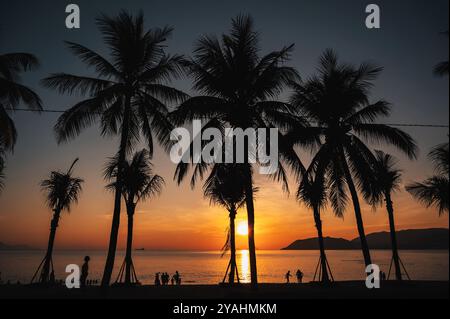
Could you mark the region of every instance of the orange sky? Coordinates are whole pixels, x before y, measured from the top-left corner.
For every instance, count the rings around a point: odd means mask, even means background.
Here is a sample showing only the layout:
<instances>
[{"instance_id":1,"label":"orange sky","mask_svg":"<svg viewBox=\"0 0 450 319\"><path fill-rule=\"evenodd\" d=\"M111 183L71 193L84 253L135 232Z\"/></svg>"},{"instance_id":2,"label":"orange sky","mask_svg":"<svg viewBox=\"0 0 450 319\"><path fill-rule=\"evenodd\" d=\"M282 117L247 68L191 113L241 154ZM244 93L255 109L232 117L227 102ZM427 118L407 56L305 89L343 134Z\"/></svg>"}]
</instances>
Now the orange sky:
<instances>
[{"instance_id":1,"label":"orange sky","mask_svg":"<svg viewBox=\"0 0 450 319\"><path fill-rule=\"evenodd\" d=\"M95 149L99 142L114 148L114 142L102 139L86 140L86 136L82 137L76 142L55 148L50 155L44 152L37 154L35 159L22 159L15 161L10 161L11 173L8 177L7 186L0 199L0 241L11 244L26 244L36 247L46 247L51 214L44 204L44 195L39 191L38 182L56 165L51 165L48 160L49 156L62 168L69 165L73 150L82 151L84 155L76 169L75 174L86 179L79 204L74 206L70 214L64 214L57 233L56 249L104 249L108 244L112 209L112 195L105 190L100 171L107 154ZM155 165L155 171L166 179L166 185L161 196L151 201L138 205L135 220L134 247L144 247L148 249L181 249L214 250L220 249L224 242L228 213L220 207L210 207L208 200L203 199L200 188L192 191L187 182L179 188L172 180L174 166L168 163L168 157L159 152L154 162L166 165ZM279 249L298 239L316 236L312 214L309 210L295 201L293 186L289 197L281 191L281 186L262 177L258 177L257 185L260 189L256 196L256 244L259 249ZM440 218L436 210L426 209L411 199L410 195L403 191L394 196L397 229L441 227L449 227L448 214ZM352 239L357 235L353 213L349 208L344 219L336 218L328 209L323 216L325 236L341 237ZM363 205L364 219L367 233L388 230L386 213L383 209L373 212L371 208ZM408 176L406 182L423 177L431 173L431 169L420 162L404 162ZM122 218L120 233L119 248L123 248L126 235L126 219ZM246 236L237 236L238 248L246 248ZM245 210L240 210L237 223L245 221ZM28 181L26 175L34 175Z\"/></svg>"}]
</instances>

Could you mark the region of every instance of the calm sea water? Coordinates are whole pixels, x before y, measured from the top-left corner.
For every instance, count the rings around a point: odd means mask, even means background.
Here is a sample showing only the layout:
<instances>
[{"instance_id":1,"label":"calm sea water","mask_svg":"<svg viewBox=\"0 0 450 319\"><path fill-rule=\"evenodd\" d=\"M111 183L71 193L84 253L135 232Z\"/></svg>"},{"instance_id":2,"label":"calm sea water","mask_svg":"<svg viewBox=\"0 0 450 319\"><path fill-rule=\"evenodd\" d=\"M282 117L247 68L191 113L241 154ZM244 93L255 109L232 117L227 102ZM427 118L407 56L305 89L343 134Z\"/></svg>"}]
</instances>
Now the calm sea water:
<instances>
[{"instance_id":1,"label":"calm sea water","mask_svg":"<svg viewBox=\"0 0 450 319\"><path fill-rule=\"evenodd\" d=\"M228 262L228 256L221 257L219 252L172 252L134 251L134 261L139 280L145 284L152 284L155 272L167 272L172 274L177 270L181 273L184 284L216 284L222 281ZM311 281L318 261L318 251L258 251L258 265L259 281L266 283L279 283L284 281L284 275L289 269L294 274L298 268L305 273L304 281ZM410 276L415 280L449 280L449 256L448 251L402 251L400 255ZM3 281L19 282L28 283L43 257L44 251L0 251L0 269ZM363 258L360 251L327 251L328 257L335 280L361 280L365 278ZM100 279L103 268L106 253L97 251L57 251L54 255L55 274L57 279L65 278L65 267L69 264L82 264L83 257L88 254L91 258L90 267L90 279ZM238 252L237 262L240 276L244 282L248 282L250 278L249 269L248 252L244 250ZM372 256L374 263L378 264L384 272L388 273L391 256L390 251L373 251ZM116 276L124 256L124 252L118 252L114 272Z\"/></svg>"}]
</instances>

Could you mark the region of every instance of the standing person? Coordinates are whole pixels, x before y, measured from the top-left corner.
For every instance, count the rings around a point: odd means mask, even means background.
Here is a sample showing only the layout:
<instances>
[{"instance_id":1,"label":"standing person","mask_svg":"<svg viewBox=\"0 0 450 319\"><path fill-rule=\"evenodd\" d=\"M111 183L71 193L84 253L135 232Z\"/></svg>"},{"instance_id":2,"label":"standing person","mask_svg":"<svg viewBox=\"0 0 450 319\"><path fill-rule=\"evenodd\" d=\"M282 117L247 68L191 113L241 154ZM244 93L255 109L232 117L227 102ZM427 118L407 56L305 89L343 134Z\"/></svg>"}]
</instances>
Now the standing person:
<instances>
[{"instance_id":1,"label":"standing person","mask_svg":"<svg viewBox=\"0 0 450 319\"><path fill-rule=\"evenodd\" d=\"M176 285L181 285L181 277L178 271L177 270L174 276L175 278Z\"/></svg>"},{"instance_id":2,"label":"standing person","mask_svg":"<svg viewBox=\"0 0 450 319\"><path fill-rule=\"evenodd\" d=\"M161 284L159 273L156 273L155 276L155 286L160 286Z\"/></svg>"},{"instance_id":3,"label":"standing person","mask_svg":"<svg viewBox=\"0 0 450 319\"><path fill-rule=\"evenodd\" d=\"M290 270L286 273L285 277L286 279L286 283L289 284L290 282L290 277L292 277L291 272L290 274Z\"/></svg>"},{"instance_id":4,"label":"standing person","mask_svg":"<svg viewBox=\"0 0 450 319\"><path fill-rule=\"evenodd\" d=\"M89 273L89 264L90 258L89 256L85 256L84 261L84 263L81 270L80 282L80 286L83 287L87 286L86 285L86 281Z\"/></svg>"},{"instance_id":5,"label":"standing person","mask_svg":"<svg viewBox=\"0 0 450 319\"><path fill-rule=\"evenodd\" d=\"M296 273L297 281L299 284L302 283L304 275L302 271L298 270L297 271Z\"/></svg>"}]
</instances>

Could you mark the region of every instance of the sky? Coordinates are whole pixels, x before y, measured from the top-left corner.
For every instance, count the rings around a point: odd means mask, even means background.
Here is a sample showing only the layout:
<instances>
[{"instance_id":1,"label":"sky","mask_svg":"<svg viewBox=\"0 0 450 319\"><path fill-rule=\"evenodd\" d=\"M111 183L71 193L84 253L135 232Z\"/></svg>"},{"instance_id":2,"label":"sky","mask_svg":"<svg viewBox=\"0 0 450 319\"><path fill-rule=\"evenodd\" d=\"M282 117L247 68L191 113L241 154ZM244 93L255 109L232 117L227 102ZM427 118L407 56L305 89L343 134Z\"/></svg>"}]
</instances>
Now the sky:
<instances>
[{"instance_id":1,"label":"sky","mask_svg":"<svg viewBox=\"0 0 450 319\"><path fill-rule=\"evenodd\" d=\"M61 95L39 86L39 80L51 73L62 72L89 75L94 75L64 47L63 40L77 42L103 54L107 53L95 24L95 17L102 13L115 16L122 8L134 13L143 10L148 28L169 25L175 28L173 36L168 42L168 52L190 55L196 39L205 34L220 34L229 30L231 18L243 13L251 14L260 33L262 54L295 43L295 50L288 64L297 68L304 79L314 73L319 55L327 48L336 49L342 62L358 63L372 61L385 68L372 93L371 100L385 99L393 104L392 116L379 122L390 123L448 124L449 112L448 78L438 78L431 73L434 65L448 58L448 38L440 33L448 29L448 1L363 1L359 0L333 1L304 1L300 0L256 1L235 0L221 1L156 1L118 0L32 1L0 2L0 54L8 52L31 52L42 61L39 70L24 75L21 81L40 94L46 108L66 110L82 97ZM53 170L66 170L76 156L80 158L74 173L85 180L79 203L63 216L57 235L56 249L103 249L107 247L113 206L113 195L105 189L101 172L108 157L114 155L118 146L117 138L101 138L98 126L94 126L69 143L58 145L52 130L59 114L12 113L19 133L19 139L13 154L8 155L6 187L0 197L0 242L46 247L51 215L38 184ZM167 181L161 197L138 205L135 221L134 245L148 249L177 250L218 250L224 244L228 215L224 209L212 206L202 197L201 187L192 190L187 182L178 187L173 180L175 164L158 148L154 160L154 170ZM291 180L291 195L283 193L280 185L264 177L258 177L256 183L259 188L256 198L256 244L258 249L279 249L298 239L316 237L312 212L295 200L295 181ZM388 147L382 147L397 156L403 172L403 184L423 179L433 173L433 168L426 155L431 147L448 140L448 128L407 128L407 132L415 138L421 150L417 161L412 161ZM440 218L436 209L426 209L410 197L403 188L394 197L397 229L449 227L448 214ZM330 209L323 211L324 235L352 239L358 236L353 213L350 206L343 219L335 217ZM363 216L367 233L388 230L387 214L382 208L376 211L363 204ZM381 7L381 28L376 30L365 28L365 6L374 2ZM78 4L81 11L81 28L68 30L65 26L65 6L70 3ZM178 88L194 95L190 80L185 78L172 83ZM126 220L122 218L118 248L124 248L126 236ZM237 235L238 248L246 249L246 236ZM245 223L245 210L238 212L238 223ZM287 91L279 99L289 97Z\"/></svg>"}]
</instances>

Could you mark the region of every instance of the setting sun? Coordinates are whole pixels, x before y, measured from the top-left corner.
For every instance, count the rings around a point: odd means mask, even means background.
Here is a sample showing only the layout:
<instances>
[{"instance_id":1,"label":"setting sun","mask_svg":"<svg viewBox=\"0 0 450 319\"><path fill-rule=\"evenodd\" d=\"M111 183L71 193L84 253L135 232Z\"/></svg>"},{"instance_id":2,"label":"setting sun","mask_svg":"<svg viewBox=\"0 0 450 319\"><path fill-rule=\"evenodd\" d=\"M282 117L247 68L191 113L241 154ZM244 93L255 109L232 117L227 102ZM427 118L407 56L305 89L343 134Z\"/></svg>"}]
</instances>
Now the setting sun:
<instances>
[{"instance_id":1,"label":"setting sun","mask_svg":"<svg viewBox=\"0 0 450 319\"><path fill-rule=\"evenodd\" d=\"M248 235L248 227L246 222L244 221L243 221L239 223L237 227L237 234L240 235L244 236Z\"/></svg>"}]
</instances>

